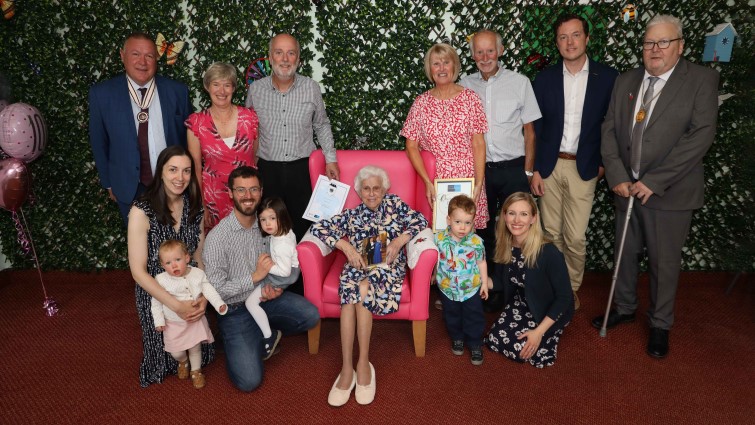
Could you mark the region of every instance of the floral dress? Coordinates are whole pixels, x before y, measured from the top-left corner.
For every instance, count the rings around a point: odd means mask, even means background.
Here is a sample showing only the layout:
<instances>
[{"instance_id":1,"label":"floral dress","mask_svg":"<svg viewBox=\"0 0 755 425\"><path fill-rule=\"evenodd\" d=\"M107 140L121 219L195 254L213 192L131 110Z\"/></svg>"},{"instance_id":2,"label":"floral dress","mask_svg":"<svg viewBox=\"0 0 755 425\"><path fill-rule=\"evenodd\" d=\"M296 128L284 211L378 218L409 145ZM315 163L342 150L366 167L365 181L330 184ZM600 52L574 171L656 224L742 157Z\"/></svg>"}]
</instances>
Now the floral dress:
<instances>
[{"instance_id":1,"label":"floral dress","mask_svg":"<svg viewBox=\"0 0 755 425\"><path fill-rule=\"evenodd\" d=\"M499 353L512 360L519 362L526 362L518 356L524 345L522 340L516 339L524 332L534 329L539 325L535 320L528 307L524 291L526 278L525 273L525 260L519 248L512 247L512 257L514 261L508 265L510 281L505 283L516 286L515 293L511 302L505 306L500 316L493 325L486 339L486 343L491 350ZM570 323L562 315L548 330L541 340L539 349L527 362L536 367L552 366L555 362L557 354L557 345L565 327Z\"/></svg>"},{"instance_id":2,"label":"floral dress","mask_svg":"<svg viewBox=\"0 0 755 425\"><path fill-rule=\"evenodd\" d=\"M454 98L447 100L439 100L427 91L416 98L410 110L400 134L408 139L417 141L421 150L429 151L436 157L436 178L467 178L474 177L474 160L471 141L474 134L485 134L488 130L487 119L479 96L472 90L465 88ZM475 218L475 228L480 229L486 227L488 219L487 197L483 189L477 204L477 212Z\"/></svg>"},{"instance_id":3,"label":"floral dress","mask_svg":"<svg viewBox=\"0 0 755 425\"><path fill-rule=\"evenodd\" d=\"M190 115L185 122L185 126L192 131L200 143L203 167L202 168L203 202L209 218L205 224L205 231L208 232L233 209L233 205L227 191L227 182L230 172L241 165L255 166L254 142L257 138L259 121L256 112L252 109L237 106L238 117L235 141L232 147L228 147L220 136L210 113L209 109Z\"/></svg>"},{"instance_id":4,"label":"floral dress","mask_svg":"<svg viewBox=\"0 0 755 425\"><path fill-rule=\"evenodd\" d=\"M388 234L388 240L391 241L405 233L409 233L412 239L429 224L421 213L413 210L396 195L387 193L378 207L374 212L362 203L353 209L348 209L329 219L318 222L311 227L310 232L333 249L342 237L347 236L350 244L359 250L365 240L384 232ZM397 259L388 267L374 267L360 270L352 267L347 261L340 276L339 296L342 304L355 304L360 303L375 315L384 315L398 311L403 281L405 276L407 259L405 249L401 249ZM360 301L359 282L366 279L369 283L367 297Z\"/></svg>"},{"instance_id":5,"label":"floral dress","mask_svg":"<svg viewBox=\"0 0 755 425\"><path fill-rule=\"evenodd\" d=\"M136 289L136 303L137 313L142 327L143 339L143 357L140 369L140 386L146 387L154 383L161 383L166 376L177 372L177 363L169 353L165 351L162 333L156 331L151 309L151 302L152 298L147 291L137 284ZM189 222L189 202L188 195L184 194L183 208L179 230L177 231L169 224L163 224L159 222L149 202L140 200L134 201L134 206L142 210L149 220L147 270L150 275L154 277L165 271L160 263L158 252L160 244L166 240L171 239L179 240L185 243L191 255L196 251L199 242L202 213L198 214L193 221ZM212 344L202 344L202 365L204 366L214 360L214 349Z\"/></svg>"}]
</instances>

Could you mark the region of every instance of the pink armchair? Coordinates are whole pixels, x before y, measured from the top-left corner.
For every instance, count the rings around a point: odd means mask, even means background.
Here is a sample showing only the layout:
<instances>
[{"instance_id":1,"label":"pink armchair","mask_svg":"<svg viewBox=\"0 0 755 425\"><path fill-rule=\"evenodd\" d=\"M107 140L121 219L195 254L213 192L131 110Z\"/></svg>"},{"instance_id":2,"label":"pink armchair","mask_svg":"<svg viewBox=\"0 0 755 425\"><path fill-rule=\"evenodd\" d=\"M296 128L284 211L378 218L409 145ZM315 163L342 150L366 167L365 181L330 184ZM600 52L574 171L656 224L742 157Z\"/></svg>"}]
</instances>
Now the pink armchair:
<instances>
[{"instance_id":1,"label":"pink armchair","mask_svg":"<svg viewBox=\"0 0 755 425\"><path fill-rule=\"evenodd\" d=\"M429 316L429 292L433 269L437 261L437 252L432 245L432 232L428 229L406 245L409 267L402 289L402 294L398 311L388 315L373 317L378 319L411 320L415 353L417 357L425 356L426 336L426 321ZM420 212L431 222L432 210L426 199L424 184L415 171L404 151L372 151L345 150L337 152L341 181L353 187L354 179L359 169L366 165L377 165L386 170L391 182L390 193L396 194L411 207ZM297 247L298 256L303 277L305 297L317 307L321 318L340 318L339 277L347 258L338 250L332 251L311 235L307 235ZM313 186L320 174L325 175L325 161L322 150L312 152L309 160L310 178ZM319 324L308 332L309 353L316 354L319 350L320 328ZM422 151L422 158L430 178L435 177L435 160L431 153ZM353 189L349 193L344 208L355 208L361 201Z\"/></svg>"}]
</instances>

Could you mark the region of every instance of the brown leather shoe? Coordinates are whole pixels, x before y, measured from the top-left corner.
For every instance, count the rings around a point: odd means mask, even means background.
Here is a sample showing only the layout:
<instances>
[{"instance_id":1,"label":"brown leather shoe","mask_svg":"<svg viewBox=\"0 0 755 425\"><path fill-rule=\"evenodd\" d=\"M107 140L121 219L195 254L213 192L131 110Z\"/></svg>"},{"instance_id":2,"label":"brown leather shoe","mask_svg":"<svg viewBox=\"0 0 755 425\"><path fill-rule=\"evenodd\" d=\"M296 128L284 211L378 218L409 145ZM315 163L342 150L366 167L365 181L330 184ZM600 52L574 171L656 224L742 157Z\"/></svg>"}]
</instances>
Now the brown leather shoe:
<instances>
[{"instance_id":1,"label":"brown leather shoe","mask_svg":"<svg viewBox=\"0 0 755 425\"><path fill-rule=\"evenodd\" d=\"M187 361L179 362L177 370L177 377L182 380L187 379L189 376L189 360L185 360Z\"/></svg>"},{"instance_id":2,"label":"brown leather shoe","mask_svg":"<svg viewBox=\"0 0 755 425\"><path fill-rule=\"evenodd\" d=\"M191 378L193 385L195 389L200 389L204 387L206 383L205 378L206 377L202 374L201 370L194 370L196 371L191 371Z\"/></svg>"}]
</instances>

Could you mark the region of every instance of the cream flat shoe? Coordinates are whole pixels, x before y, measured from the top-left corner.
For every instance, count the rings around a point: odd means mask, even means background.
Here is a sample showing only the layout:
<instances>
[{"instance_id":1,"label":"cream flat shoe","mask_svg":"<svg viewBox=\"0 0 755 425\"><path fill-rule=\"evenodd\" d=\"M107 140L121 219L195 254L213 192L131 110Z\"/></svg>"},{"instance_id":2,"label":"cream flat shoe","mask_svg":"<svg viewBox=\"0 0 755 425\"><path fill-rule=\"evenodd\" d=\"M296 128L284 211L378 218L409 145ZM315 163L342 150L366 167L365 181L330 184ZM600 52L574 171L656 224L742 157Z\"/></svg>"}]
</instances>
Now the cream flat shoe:
<instances>
[{"instance_id":1,"label":"cream flat shoe","mask_svg":"<svg viewBox=\"0 0 755 425\"><path fill-rule=\"evenodd\" d=\"M340 373L338 376L333 385L331 389L328 398L328 404L334 407L339 407L345 404L349 400L351 392L354 388L356 384L356 371L354 371L352 381L348 390L345 390L337 388L337 384L340 379Z\"/></svg>"},{"instance_id":2,"label":"cream flat shoe","mask_svg":"<svg viewBox=\"0 0 755 425\"><path fill-rule=\"evenodd\" d=\"M362 405L366 405L371 403L374 399L376 390L376 381L375 370L372 364L370 362L371 378L370 383L365 386L356 384L355 397L357 402Z\"/></svg>"}]
</instances>

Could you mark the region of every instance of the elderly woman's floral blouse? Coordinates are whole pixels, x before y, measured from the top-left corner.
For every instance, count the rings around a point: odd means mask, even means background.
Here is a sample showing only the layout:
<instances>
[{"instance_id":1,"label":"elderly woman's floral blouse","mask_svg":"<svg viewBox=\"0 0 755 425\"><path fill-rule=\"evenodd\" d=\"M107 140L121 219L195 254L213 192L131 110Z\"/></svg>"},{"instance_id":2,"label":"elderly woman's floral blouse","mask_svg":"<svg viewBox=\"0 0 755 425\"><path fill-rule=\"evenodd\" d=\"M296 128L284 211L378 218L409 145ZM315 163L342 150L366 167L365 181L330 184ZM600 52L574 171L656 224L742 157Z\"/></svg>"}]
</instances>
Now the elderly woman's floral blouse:
<instances>
[{"instance_id":1,"label":"elderly woman's floral blouse","mask_svg":"<svg viewBox=\"0 0 755 425\"><path fill-rule=\"evenodd\" d=\"M388 243L406 232L413 238L428 225L427 220L418 212L413 210L396 195L386 194L378 208L374 211L361 204L355 208L346 210L340 214L314 224L310 230L312 234L333 249L338 241L346 235L349 243L360 251L363 243L367 239L379 235L384 232L388 234ZM389 314L398 310L402 286L406 271L406 251L402 248L398 257L387 267L372 267L361 270L354 268L347 261L340 276L339 294L341 298L341 304L355 304L361 302L368 310L377 315ZM368 294L364 300L360 300L358 283L365 279L369 280Z\"/></svg>"}]
</instances>

